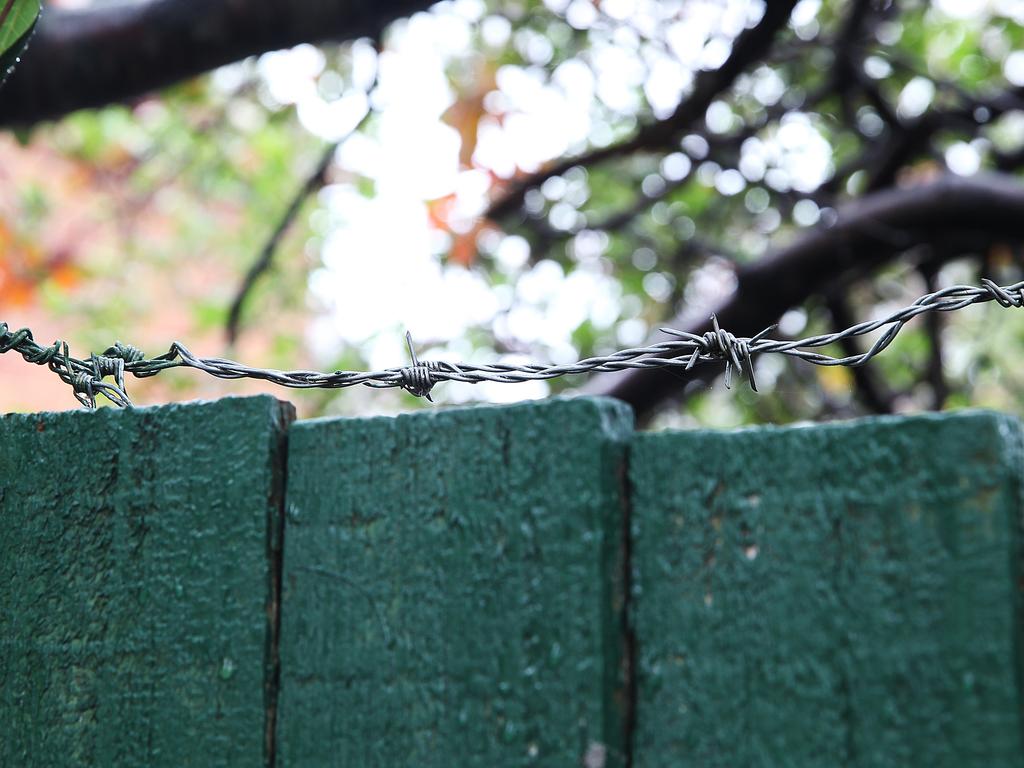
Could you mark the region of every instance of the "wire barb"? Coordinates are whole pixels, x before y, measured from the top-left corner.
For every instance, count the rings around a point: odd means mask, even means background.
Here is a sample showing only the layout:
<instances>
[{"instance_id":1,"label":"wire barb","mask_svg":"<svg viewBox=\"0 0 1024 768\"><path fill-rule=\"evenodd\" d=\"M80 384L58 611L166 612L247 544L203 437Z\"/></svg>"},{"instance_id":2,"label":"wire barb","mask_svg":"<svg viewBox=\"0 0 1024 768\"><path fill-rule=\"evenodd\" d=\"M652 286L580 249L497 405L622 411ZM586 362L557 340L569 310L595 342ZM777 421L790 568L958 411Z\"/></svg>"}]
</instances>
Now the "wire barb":
<instances>
[{"instance_id":1,"label":"wire barb","mask_svg":"<svg viewBox=\"0 0 1024 768\"><path fill-rule=\"evenodd\" d=\"M670 368L692 369L697 363L725 362L725 384L730 387L733 371L745 375L753 391L757 391L753 362L755 354L778 353L823 366L862 366L886 348L909 320L923 313L957 311L971 305L993 301L1006 308L1024 308L1024 280L1005 287L983 278L980 286L956 285L921 296L917 301L880 319L861 322L838 332L786 341L767 338L777 327L771 326L752 337L739 337L722 328L716 315L711 316L712 330L700 335L669 328L661 328L671 339L565 364L457 364L418 360L410 333L405 333L411 365L374 371L287 371L251 367L231 360L195 357L184 345L174 341L166 353L149 359L136 347L118 342L101 354L83 360L71 357L66 342L57 341L46 347L35 342L29 328L12 331L6 323L0 321L0 353L16 351L28 362L46 366L71 387L78 402L89 408L96 407L96 396L101 394L119 408L132 405L124 385L125 372L139 378L157 375L168 368L189 367L223 379L252 378L291 388L343 388L358 385L380 388L401 388L428 401L433 387L442 381L514 383L554 379L562 376L629 369ZM847 338L865 335L881 329L882 333L865 353L843 357L834 357L816 350ZM113 376L113 383L103 380Z\"/></svg>"},{"instance_id":2,"label":"wire barb","mask_svg":"<svg viewBox=\"0 0 1024 768\"><path fill-rule=\"evenodd\" d=\"M117 358L127 363L135 363L144 360L145 356L144 352L135 346L118 341L106 349L102 355L109 357Z\"/></svg>"},{"instance_id":3,"label":"wire barb","mask_svg":"<svg viewBox=\"0 0 1024 768\"><path fill-rule=\"evenodd\" d=\"M1024 307L1024 287L1013 287L1005 289L987 278L982 278L981 282L985 289L987 289L995 301L1005 308L1015 307L1018 308Z\"/></svg>"},{"instance_id":4,"label":"wire barb","mask_svg":"<svg viewBox=\"0 0 1024 768\"><path fill-rule=\"evenodd\" d=\"M684 370L690 370L698 361L714 359L725 361L725 386L730 389L733 369L742 374L745 369L751 390L757 391L753 365L751 345L773 331L778 326L774 325L768 327L752 338L739 338L721 328L716 314L712 314L710 318L713 329L700 336L695 334L668 328L659 328L662 332L687 340L695 346Z\"/></svg>"},{"instance_id":5,"label":"wire barb","mask_svg":"<svg viewBox=\"0 0 1024 768\"><path fill-rule=\"evenodd\" d=\"M435 376L436 373L448 371L456 373L461 373L460 369L453 364L436 361L419 361L412 340L411 333L406 331L406 341L412 365L400 369L401 381L401 387L415 396L424 398L430 402L433 402L430 394L434 386L440 379Z\"/></svg>"}]
</instances>

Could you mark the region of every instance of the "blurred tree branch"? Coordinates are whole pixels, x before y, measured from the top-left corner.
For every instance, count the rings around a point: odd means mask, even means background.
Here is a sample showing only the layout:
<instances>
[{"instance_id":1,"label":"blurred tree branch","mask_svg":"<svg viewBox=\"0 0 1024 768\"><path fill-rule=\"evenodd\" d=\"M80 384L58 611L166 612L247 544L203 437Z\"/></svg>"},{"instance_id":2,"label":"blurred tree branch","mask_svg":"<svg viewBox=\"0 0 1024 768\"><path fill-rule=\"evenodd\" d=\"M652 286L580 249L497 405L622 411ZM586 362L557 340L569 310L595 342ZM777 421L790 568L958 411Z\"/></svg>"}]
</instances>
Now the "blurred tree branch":
<instances>
[{"instance_id":1,"label":"blurred tree branch","mask_svg":"<svg viewBox=\"0 0 1024 768\"><path fill-rule=\"evenodd\" d=\"M323 151L316 165L292 198L288 206L245 275L230 306L226 323L226 337L229 345L234 345L239 335L242 313L252 291L260 277L269 270L273 263L273 259L282 239L289 230L304 202L325 184L328 170L338 148L338 142L332 142Z\"/></svg>"},{"instance_id":2,"label":"blurred tree branch","mask_svg":"<svg viewBox=\"0 0 1024 768\"><path fill-rule=\"evenodd\" d=\"M944 318L931 316L939 313L931 313L923 320L929 340L929 356L926 368L926 378L932 390L932 394L930 406L932 410L941 410L950 393L950 388L945 376L944 363L944 349L942 335L944 324ZM919 265L919 271L924 280L927 292L934 292L939 288L937 279L939 264L932 258Z\"/></svg>"},{"instance_id":3,"label":"blurred tree branch","mask_svg":"<svg viewBox=\"0 0 1024 768\"><path fill-rule=\"evenodd\" d=\"M850 368L859 400L873 413L885 414L894 412L894 397L875 368L868 366L858 366ZM833 330L838 332L853 325L857 322L841 287L825 292L825 305L831 317ZM839 341L843 355L849 356L862 354L863 350L857 338L847 337Z\"/></svg>"},{"instance_id":4,"label":"blurred tree branch","mask_svg":"<svg viewBox=\"0 0 1024 768\"><path fill-rule=\"evenodd\" d=\"M824 40L819 42L834 49L835 62L825 81L797 101L780 99L763 110L738 130L720 136L708 130L699 114L693 117L692 133L707 142L706 158L729 168L738 165L743 144L790 113L805 111L816 106L833 94L839 94L845 107L850 102L854 86L863 80L862 62L855 54L861 45L874 9L873 0L854 0L831 44ZM631 225L657 202L671 197L694 180L693 170L703 158L690 156L692 166L681 178L667 181L655 194L637 193L632 203L617 211L603 214L600 219L589 215L585 224L562 231L553 229L540 217L532 218L527 224L535 236L531 255L531 264L545 257L554 243L561 242L586 228L611 233ZM819 188L809 193L776 192L790 210L797 200L807 198L821 205L832 204L841 179L862 167L868 155L866 153L840 169ZM557 169L548 169L525 181L510 194L516 195L517 204L522 204L525 192L552 176ZM592 164L604 159L600 150L566 163L570 167L574 164ZM681 112L691 111L696 92L665 123L671 126ZM634 140L614 146L617 151L635 151ZM486 215L493 215L512 198L507 197L496 203ZM731 59L741 60L750 54L746 51L737 52L739 39Z\"/></svg>"},{"instance_id":5,"label":"blurred tree branch","mask_svg":"<svg viewBox=\"0 0 1024 768\"><path fill-rule=\"evenodd\" d=\"M485 216L493 220L502 219L520 208L527 192L539 186L548 179L563 174L575 166L588 166L635 152L667 149L688 130L704 118L709 106L721 93L729 88L741 73L766 56L777 34L786 24L797 0L779 0L767 4L764 16L755 26L746 30L737 37L727 60L718 69L701 71L695 79L692 93L679 104L675 111L666 119L644 125L629 139L576 156L561 160L521 181L490 207Z\"/></svg>"},{"instance_id":6,"label":"blurred tree branch","mask_svg":"<svg viewBox=\"0 0 1024 768\"><path fill-rule=\"evenodd\" d=\"M367 108L362 118L341 137L330 143L324 148L318 161L294 195L285 211L246 273L230 306L226 326L226 336L229 346L233 346L239 336L243 310L256 283L272 266L274 257L284 236L289 230L307 198L320 190L327 182L328 172L338 150L343 141L364 127L373 113L369 98L379 81L380 68L378 59L372 81L366 90ZM378 39L375 45L378 58L382 50Z\"/></svg>"},{"instance_id":7,"label":"blurred tree branch","mask_svg":"<svg viewBox=\"0 0 1024 768\"><path fill-rule=\"evenodd\" d=\"M833 226L821 226L754 263L736 268L737 289L708 310L717 314L722 327L739 336L751 336L776 321L788 309L796 307L840 278L860 279L913 246L935 242L946 246L938 253L953 255L981 252L997 242L1024 241L1024 186L1015 178L999 173L966 178L945 176L936 181L911 188L881 190L840 207ZM643 421L665 400L683 398L689 381L715 377L720 371L706 367L688 374L662 370L638 370L596 376L583 388L589 393L615 397L629 403ZM709 321L690 322L678 317L665 324L699 335L711 330Z\"/></svg>"},{"instance_id":8,"label":"blurred tree branch","mask_svg":"<svg viewBox=\"0 0 1024 768\"><path fill-rule=\"evenodd\" d=\"M352 0L342 3L319 0L149 0L76 10L45 8L28 55L0 92L0 126L26 126L83 109L122 102L250 56L307 42L312 43L378 36L384 26L395 19L429 7L429 0Z\"/></svg>"}]
</instances>

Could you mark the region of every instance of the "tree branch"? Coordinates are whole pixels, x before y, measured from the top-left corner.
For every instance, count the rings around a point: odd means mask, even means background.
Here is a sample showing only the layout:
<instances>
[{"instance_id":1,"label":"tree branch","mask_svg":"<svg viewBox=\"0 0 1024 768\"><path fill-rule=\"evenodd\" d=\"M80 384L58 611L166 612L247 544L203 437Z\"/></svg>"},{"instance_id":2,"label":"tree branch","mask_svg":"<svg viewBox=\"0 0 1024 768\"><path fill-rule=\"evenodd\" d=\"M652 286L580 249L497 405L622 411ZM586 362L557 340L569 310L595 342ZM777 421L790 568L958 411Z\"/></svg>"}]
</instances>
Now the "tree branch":
<instances>
[{"instance_id":1,"label":"tree branch","mask_svg":"<svg viewBox=\"0 0 1024 768\"><path fill-rule=\"evenodd\" d=\"M885 414L894 413L893 396L872 366L855 366L850 369L860 401L873 413ZM826 307L831 315L833 328L838 332L855 324L855 320L846 299L841 290L836 290L826 294ZM838 342L844 356L858 355L863 353L858 340L852 337L846 337Z\"/></svg>"},{"instance_id":2,"label":"tree branch","mask_svg":"<svg viewBox=\"0 0 1024 768\"><path fill-rule=\"evenodd\" d=\"M250 294L259 278L271 267L274 255L282 239L289 229L306 199L324 184L327 172L338 148L338 142L333 142L325 148L318 163L294 196L289 205L247 272L231 304L225 328L228 345L234 345L238 338L242 312Z\"/></svg>"},{"instance_id":3,"label":"tree branch","mask_svg":"<svg viewBox=\"0 0 1024 768\"><path fill-rule=\"evenodd\" d=\"M147 0L143 2L96 6L83 11L48 8L42 16L29 53L0 92L0 126L25 126L87 108L125 101L252 55L309 42L337 41L367 36L378 37L382 28L393 20L430 6L430 0L348 0L344 3L319 0Z\"/></svg>"},{"instance_id":4,"label":"tree branch","mask_svg":"<svg viewBox=\"0 0 1024 768\"><path fill-rule=\"evenodd\" d=\"M708 108L718 95L729 88L743 71L766 55L776 35L789 19L795 0L779 0L767 4L764 15L758 24L740 34L734 42L731 53L723 65L716 70L701 71L695 79L693 91L668 118L642 126L630 139L573 157L564 159L520 182L490 207L485 216L493 220L498 220L518 209L528 191L539 186L549 178L561 175L575 166L587 166L639 151L664 149L672 144L679 136L704 117Z\"/></svg>"},{"instance_id":5,"label":"tree branch","mask_svg":"<svg viewBox=\"0 0 1024 768\"><path fill-rule=\"evenodd\" d=\"M325 147L317 164L293 197L282 217L247 272L231 305L226 325L226 337L229 345L234 345L238 337L242 312L250 294L259 278L271 267L275 253L306 199L325 184L327 173L341 143L364 127L373 113L370 103L370 95L379 82L380 69L379 65L380 45L378 40L376 44L377 57L373 80L366 90L367 108L362 118L343 136Z\"/></svg>"},{"instance_id":6,"label":"tree branch","mask_svg":"<svg viewBox=\"0 0 1024 768\"><path fill-rule=\"evenodd\" d=\"M944 352L942 338L943 322L944 318L938 317L939 313L928 313L927 317L923 318L930 345L929 357L926 370L927 378L932 390L931 410L941 410L949 395L949 386L946 380L944 362ZM934 259L926 262L919 267L919 271L925 281L926 291L930 293L938 289L937 276L939 265Z\"/></svg>"},{"instance_id":7,"label":"tree branch","mask_svg":"<svg viewBox=\"0 0 1024 768\"><path fill-rule=\"evenodd\" d=\"M955 240L960 252L979 251L1003 240L1024 241L1024 185L1011 176L994 174L965 178L946 176L930 184L904 189L885 189L839 208L837 221L829 228L818 228L755 263L737 270L737 288L713 308L723 328L741 336L751 336L777 320L786 310L799 305L841 276L862 277L914 245L932 242L947 244ZM689 379L714 377L720 371L704 366L687 375L663 370L633 370L620 374L603 374L593 378L583 389L590 393L615 397L629 403L642 421L665 399L681 397ZM711 329L708 322L691 323L676 318L674 327L700 335ZM966 231L967 241L959 241Z\"/></svg>"}]
</instances>

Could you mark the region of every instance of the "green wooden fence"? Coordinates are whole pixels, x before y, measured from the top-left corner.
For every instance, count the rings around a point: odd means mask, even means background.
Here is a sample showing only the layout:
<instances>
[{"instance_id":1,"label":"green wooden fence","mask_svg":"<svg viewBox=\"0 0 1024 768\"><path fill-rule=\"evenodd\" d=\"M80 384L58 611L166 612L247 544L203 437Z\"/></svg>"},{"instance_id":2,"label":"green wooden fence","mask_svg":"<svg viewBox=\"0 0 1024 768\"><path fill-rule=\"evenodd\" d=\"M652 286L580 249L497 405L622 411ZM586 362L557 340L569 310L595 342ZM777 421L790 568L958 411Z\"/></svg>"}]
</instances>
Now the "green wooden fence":
<instances>
[{"instance_id":1,"label":"green wooden fence","mask_svg":"<svg viewBox=\"0 0 1024 768\"><path fill-rule=\"evenodd\" d=\"M394 418L293 421L290 406L262 397L150 409L0 417L0 766L488 766L958 766L1024 766L1024 676L1021 527L1022 429L1014 419L980 411L801 428L636 434L621 403L583 399L428 412Z\"/></svg>"}]
</instances>

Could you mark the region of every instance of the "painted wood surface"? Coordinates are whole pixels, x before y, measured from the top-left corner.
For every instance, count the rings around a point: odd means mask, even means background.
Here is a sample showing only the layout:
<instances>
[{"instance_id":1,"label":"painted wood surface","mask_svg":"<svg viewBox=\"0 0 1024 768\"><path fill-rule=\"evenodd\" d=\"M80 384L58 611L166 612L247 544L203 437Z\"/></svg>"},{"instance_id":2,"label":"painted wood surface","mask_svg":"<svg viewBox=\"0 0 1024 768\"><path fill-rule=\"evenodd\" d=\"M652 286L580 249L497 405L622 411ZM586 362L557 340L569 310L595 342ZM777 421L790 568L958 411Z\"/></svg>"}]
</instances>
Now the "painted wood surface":
<instances>
[{"instance_id":1,"label":"painted wood surface","mask_svg":"<svg viewBox=\"0 0 1024 768\"><path fill-rule=\"evenodd\" d=\"M279 542L283 457L280 449L292 408L266 396L150 409L8 416L0 418L0 765L13 767L260 766L267 760L267 712L273 708L271 639L273 549Z\"/></svg>"},{"instance_id":2,"label":"painted wood surface","mask_svg":"<svg viewBox=\"0 0 1024 768\"><path fill-rule=\"evenodd\" d=\"M292 424L290 407L265 397L149 409L0 417L0 766L450 766L855 766L1024 766L1022 501L1023 439L1017 420L979 411L799 428L634 434L626 407L603 400L556 400L497 408L440 409L394 418L316 420Z\"/></svg>"},{"instance_id":3,"label":"painted wood surface","mask_svg":"<svg viewBox=\"0 0 1024 768\"><path fill-rule=\"evenodd\" d=\"M921 766L957 768L1024 765L1021 628L1021 427L1015 420L987 413L959 413L790 429L646 434L634 439L631 460L635 628L638 646L638 700L634 766L658 766Z\"/></svg>"},{"instance_id":4,"label":"painted wood surface","mask_svg":"<svg viewBox=\"0 0 1024 768\"><path fill-rule=\"evenodd\" d=\"M418 766L622 766L628 702L624 686L623 546L625 448L632 431L629 410L618 402L577 399L488 408L440 410L395 418L309 421L294 425L290 437L283 591L279 757L281 766Z\"/></svg>"}]
</instances>

